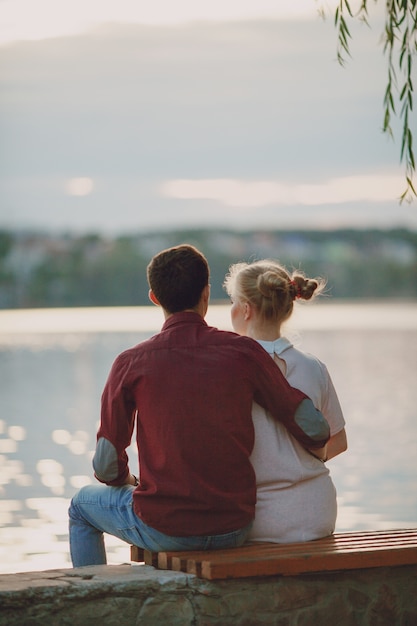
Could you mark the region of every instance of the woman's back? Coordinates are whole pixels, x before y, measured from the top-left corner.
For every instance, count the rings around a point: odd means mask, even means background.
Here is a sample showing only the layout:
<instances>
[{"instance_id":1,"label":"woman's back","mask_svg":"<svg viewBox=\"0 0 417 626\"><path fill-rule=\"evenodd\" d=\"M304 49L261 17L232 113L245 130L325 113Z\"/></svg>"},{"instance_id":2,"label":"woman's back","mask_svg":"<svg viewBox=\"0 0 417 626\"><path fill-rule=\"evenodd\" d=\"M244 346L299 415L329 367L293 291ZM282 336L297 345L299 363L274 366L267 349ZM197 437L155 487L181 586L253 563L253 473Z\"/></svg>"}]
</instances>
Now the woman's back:
<instances>
[{"instance_id":1,"label":"woman's back","mask_svg":"<svg viewBox=\"0 0 417 626\"><path fill-rule=\"evenodd\" d=\"M297 269L291 274L276 261L264 260L251 263L238 263L231 266L224 282L224 286L232 301L231 317L234 330L240 334L256 339L273 358L290 384L308 395L330 424L330 440L324 448L315 449L316 458L295 441L281 424L273 422L258 405L253 405L253 419L255 431L255 446L251 458L257 478L257 503L255 519L250 538L256 541L294 542L311 540L329 535L334 531L336 519L336 493L327 468L320 459L331 458L345 450L347 446L343 415L332 383L326 367L317 358L295 349L289 341L281 336L281 325L291 317L295 300L310 300L324 289L325 280L307 278Z\"/></svg>"},{"instance_id":2,"label":"woman's back","mask_svg":"<svg viewBox=\"0 0 417 626\"><path fill-rule=\"evenodd\" d=\"M273 421L259 405L253 405L253 418L255 430L255 446L251 458L257 478L257 506L255 520L250 536L251 540L264 541L289 542L306 541L329 535L334 531L337 510L335 489L326 466L301 446L282 425ZM291 385L300 389L310 396L315 406L322 411L329 423L332 436L344 428L344 419L334 388L326 368L319 360L294 348L287 339L281 338L274 342L259 342L271 355L279 358L284 367L286 378Z\"/></svg>"}]
</instances>

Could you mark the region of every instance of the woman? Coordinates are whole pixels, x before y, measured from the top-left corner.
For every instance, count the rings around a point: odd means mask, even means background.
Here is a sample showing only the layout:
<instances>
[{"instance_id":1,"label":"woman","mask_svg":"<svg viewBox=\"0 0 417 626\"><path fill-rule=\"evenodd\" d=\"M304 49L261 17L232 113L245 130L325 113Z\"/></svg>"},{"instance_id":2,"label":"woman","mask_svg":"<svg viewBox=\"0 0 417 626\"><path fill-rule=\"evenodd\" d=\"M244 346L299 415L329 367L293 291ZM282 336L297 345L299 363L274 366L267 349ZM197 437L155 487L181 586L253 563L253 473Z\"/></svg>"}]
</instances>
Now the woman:
<instances>
[{"instance_id":1,"label":"woman","mask_svg":"<svg viewBox=\"0 0 417 626\"><path fill-rule=\"evenodd\" d=\"M309 300L324 288L323 281L307 279L298 271L291 275L275 261L264 260L249 264L241 262L232 266L223 284L232 301L231 317L234 330L238 333L254 338L270 353L290 384L306 393L326 418L330 426L331 437L325 450L310 452L304 449L281 424L272 420L259 405L253 404L253 418L255 430L255 444L251 459L255 470L257 481L257 503L255 520L249 539L253 541L269 541L281 543L307 541L330 535L334 531L337 511L336 492L328 470L324 462L347 449L345 423L338 399L326 366L313 356L296 349L281 333L282 324L292 315L294 300L298 299Z\"/></svg>"}]
</instances>

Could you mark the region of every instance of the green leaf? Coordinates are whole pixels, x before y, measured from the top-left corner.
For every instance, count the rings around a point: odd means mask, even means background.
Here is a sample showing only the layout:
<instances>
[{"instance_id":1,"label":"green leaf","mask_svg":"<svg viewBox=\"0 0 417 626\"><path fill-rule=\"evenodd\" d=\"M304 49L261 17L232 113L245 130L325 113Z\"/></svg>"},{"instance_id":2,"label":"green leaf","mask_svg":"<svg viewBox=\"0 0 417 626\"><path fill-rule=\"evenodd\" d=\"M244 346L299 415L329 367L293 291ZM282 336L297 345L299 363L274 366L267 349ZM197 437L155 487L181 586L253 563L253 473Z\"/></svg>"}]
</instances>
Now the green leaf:
<instances>
[{"instance_id":1,"label":"green leaf","mask_svg":"<svg viewBox=\"0 0 417 626\"><path fill-rule=\"evenodd\" d=\"M342 26L343 24L343 29L346 33L348 37L351 37L350 33L345 20L343 16L341 16L340 20Z\"/></svg>"},{"instance_id":2,"label":"green leaf","mask_svg":"<svg viewBox=\"0 0 417 626\"><path fill-rule=\"evenodd\" d=\"M347 0L345 0L345 5L347 9L350 16L353 17L353 14L349 4Z\"/></svg>"},{"instance_id":3,"label":"green leaf","mask_svg":"<svg viewBox=\"0 0 417 626\"><path fill-rule=\"evenodd\" d=\"M415 195L417 196L417 194L412 182L411 178L407 177L406 179L409 186L414 194Z\"/></svg>"},{"instance_id":4,"label":"green leaf","mask_svg":"<svg viewBox=\"0 0 417 626\"><path fill-rule=\"evenodd\" d=\"M412 118L414 91L412 79L413 62L417 53L417 0L387 0L383 3L385 12L385 22L382 40L383 52L387 59L387 83L383 96L383 131L393 137L391 122L392 115L400 118L402 122L400 157L405 164L405 175L407 179L407 187L401 197L401 202L405 199L410 200L417 195L414 189L410 172L415 172L415 160L413 148L413 134L409 125ZM353 13L351 6L351 0L339 0L334 16L337 33L337 58L340 64L344 65L346 55L350 56L349 48L352 38L348 25L346 17L366 22L368 4L368 0L361 0L360 9Z\"/></svg>"}]
</instances>

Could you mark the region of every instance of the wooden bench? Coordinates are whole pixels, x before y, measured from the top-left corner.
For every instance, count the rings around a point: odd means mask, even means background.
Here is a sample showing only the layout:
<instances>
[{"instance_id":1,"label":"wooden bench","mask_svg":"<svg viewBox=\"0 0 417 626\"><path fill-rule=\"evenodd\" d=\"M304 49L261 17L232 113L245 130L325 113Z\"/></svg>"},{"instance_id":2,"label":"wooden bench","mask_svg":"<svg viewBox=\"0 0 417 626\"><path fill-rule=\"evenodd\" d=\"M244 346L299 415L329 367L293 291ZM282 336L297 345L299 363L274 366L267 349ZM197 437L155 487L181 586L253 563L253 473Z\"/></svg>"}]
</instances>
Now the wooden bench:
<instances>
[{"instance_id":1,"label":"wooden bench","mask_svg":"<svg viewBox=\"0 0 417 626\"><path fill-rule=\"evenodd\" d=\"M267 543L250 543L238 548L209 551L151 552L131 545L131 561L142 562L160 569L166 569L193 574L201 578L213 580L218 579L281 575L288 576L312 572L321 572L417 564L417 529L409 529L382 531L337 533L322 539L308 542L287 544Z\"/></svg>"}]
</instances>

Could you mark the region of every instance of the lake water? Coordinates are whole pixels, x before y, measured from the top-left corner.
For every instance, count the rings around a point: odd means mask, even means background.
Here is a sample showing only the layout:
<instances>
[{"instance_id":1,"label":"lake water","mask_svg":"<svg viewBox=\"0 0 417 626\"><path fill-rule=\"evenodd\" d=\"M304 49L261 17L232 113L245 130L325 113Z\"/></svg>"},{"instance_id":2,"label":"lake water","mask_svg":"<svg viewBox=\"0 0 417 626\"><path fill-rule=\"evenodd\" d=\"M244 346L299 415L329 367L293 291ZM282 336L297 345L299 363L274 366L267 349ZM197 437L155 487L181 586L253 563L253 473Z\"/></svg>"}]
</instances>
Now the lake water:
<instances>
[{"instance_id":1,"label":"lake water","mask_svg":"<svg viewBox=\"0 0 417 626\"><path fill-rule=\"evenodd\" d=\"M0 573L70 567L68 551L67 510L70 498L80 486L93 481L91 463L99 414L100 396L112 362L118 353L156 332L162 324L161 311L153 307L0 311ZM288 327L287 335L300 347L315 354L328 365L346 417L349 450L328 463L338 494L338 530L405 528L417 526L417 303L325 303L299 306ZM109 537L107 543L109 563L129 562L128 545ZM228 305L212 305L207 318L208 322L220 328L230 328ZM129 453L133 470L135 453L133 449Z\"/></svg>"}]
</instances>

